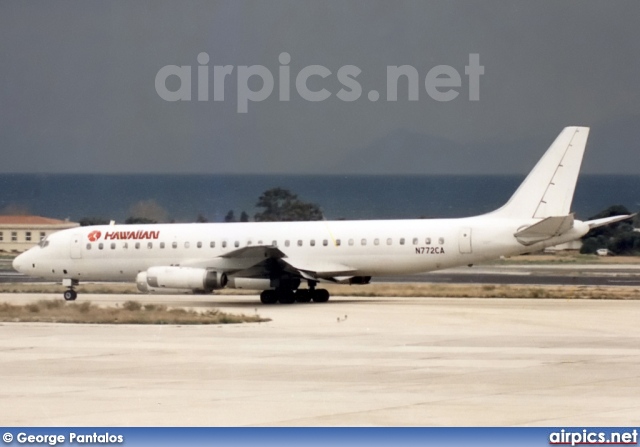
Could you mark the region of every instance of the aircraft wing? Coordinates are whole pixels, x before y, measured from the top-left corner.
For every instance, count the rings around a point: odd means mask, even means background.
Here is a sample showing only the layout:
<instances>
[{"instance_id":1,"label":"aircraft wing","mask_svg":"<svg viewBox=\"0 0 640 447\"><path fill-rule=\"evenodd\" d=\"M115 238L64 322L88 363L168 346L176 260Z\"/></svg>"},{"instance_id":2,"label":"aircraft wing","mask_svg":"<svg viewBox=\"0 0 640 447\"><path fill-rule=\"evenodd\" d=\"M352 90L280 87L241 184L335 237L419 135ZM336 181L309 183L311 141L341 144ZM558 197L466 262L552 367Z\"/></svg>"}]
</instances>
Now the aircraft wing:
<instances>
[{"instance_id":1,"label":"aircraft wing","mask_svg":"<svg viewBox=\"0 0 640 447\"><path fill-rule=\"evenodd\" d=\"M281 260L295 270L300 273L303 278L312 280L323 279L332 279L336 277L352 276L358 273L356 270L348 266L342 264L330 262L290 258L285 258Z\"/></svg>"},{"instance_id":2,"label":"aircraft wing","mask_svg":"<svg viewBox=\"0 0 640 447\"><path fill-rule=\"evenodd\" d=\"M227 273L231 273L249 269L270 259L279 259L287 256L276 247L271 245L257 245L240 248L227 253L221 256L205 260L200 259L194 260L186 260L181 263L180 266L196 267L212 269Z\"/></svg>"},{"instance_id":3,"label":"aircraft wing","mask_svg":"<svg viewBox=\"0 0 640 447\"><path fill-rule=\"evenodd\" d=\"M221 257L226 259L255 258L259 258L263 259L270 258L282 258L287 256L275 246L259 245L261 246L250 246L241 248L227 253Z\"/></svg>"},{"instance_id":4,"label":"aircraft wing","mask_svg":"<svg viewBox=\"0 0 640 447\"><path fill-rule=\"evenodd\" d=\"M289 257L277 247L263 245L244 247L227 253L222 256L205 261L200 260L191 262L187 261L181 263L182 266L199 267L219 270L228 273L233 273L239 276L256 277L268 277L273 271L286 270L307 280L322 280L337 281L337 277L344 278L353 276L357 274L356 270L346 265L327 261L319 261L312 259L295 258Z\"/></svg>"}]
</instances>

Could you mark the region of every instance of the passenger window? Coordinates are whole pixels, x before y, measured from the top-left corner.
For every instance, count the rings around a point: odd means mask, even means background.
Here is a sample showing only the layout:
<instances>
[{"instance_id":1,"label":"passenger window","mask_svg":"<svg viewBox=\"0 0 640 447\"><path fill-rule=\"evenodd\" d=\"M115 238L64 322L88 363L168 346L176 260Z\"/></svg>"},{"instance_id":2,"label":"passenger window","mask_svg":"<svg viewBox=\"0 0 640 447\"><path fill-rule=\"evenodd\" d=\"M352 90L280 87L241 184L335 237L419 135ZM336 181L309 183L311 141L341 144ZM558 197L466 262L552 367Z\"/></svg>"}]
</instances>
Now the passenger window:
<instances>
[{"instance_id":1,"label":"passenger window","mask_svg":"<svg viewBox=\"0 0 640 447\"><path fill-rule=\"evenodd\" d=\"M234 245L237 249L240 245L239 241L235 241L234 244Z\"/></svg>"},{"instance_id":2,"label":"passenger window","mask_svg":"<svg viewBox=\"0 0 640 447\"><path fill-rule=\"evenodd\" d=\"M328 246L328 240L324 239L323 242L323 246Z\"/></svg>"},{"instance_id":3,"label":"passenger window","mask_svg":"<svg viewBox=\"0 0 640 447\"><path fill-rule=\"evenodd\" d=\"M159 246L161 248L159 249L164 249L165 247L165 243L163 242L161 242Z\"/></svg>"},{"instance_id":4,"label":"passenger window","mask_svg":"<svg viewBox=\"0 0 640 447\"><path fill-rule=\"evenodd\" d=\"M413 238L413 245L417 245L418 243L418 238Z\"/></svg>"},{"instance_id":5,"label":"passenger window","mask_svg":"<svg viewBox=\"0 0 640 447\"><path fill-rule=\"evenodd\" d=\"M140 248L140 244L141 243L137 242L135 244L135 249L139 249Z\"/></svg>"},{"instance_id":6,"label":"passenger window","mask_svg":"<svg viewBox=\"0 0 640 447\"><path fill-rule=\"evenodd\" d=\"M122 246L123 249L128 249L128 243L126 242L124 242Z\"/></svg>"},{"instance_id":7,"label":"passenger window","mask_svg":"<svg viewBox=\"0 0 640 447\"><path fill-rule=\"evenodd\" d=\"M91 243L87 243L86 248L88 250L90 250L92 247Z\"/></svg>"},{"instance_id":8,"label":"passenger window","mask_svg":"<svg viewBox=\"0 0 640 447\"><path fill-rule=\"evenodd\" d=\"M246 246L251 246L252 245L252 241L250 240L248 240Z\"/></svg>"},{"instance_id":9,"label":"passenger window","mask_svg":"<svg viewBox=\"0 0 640 447\"><path fill-rule=\"evenodd\" d=\"M275 240L272 241L272 246L275 247L279 246L278 245L277 241Z\"/></svg>"},{"instance_id":10,"label":"passenger window","mask_svg":"<svg viewBox=\"0 0 640 447\"><path fill-rule=\"evenodd\" d=\"M290 242L289 240L285 240L285 247L289 247L290 246Z\"/></svg>"},{"instance_id":11,"label":"passenger window","mask_svg":"<svg viewBox=\"0 0 640 447\"><path fill-rule=\"evenodd\" d=\"M425 240L425 244L428 245L432 244L431 243L431 238L427 237Z\"/></svg>"},{"instance_id":12,"label":"passenger window","mask_svg":"<svg viewBox=\"0 0 640 447\"><path fill-rule=\"evenodd\" d=\"M215 248L215 241L211 241L209 245L210 245L210 248Z\"/></svg>"},{"instance_id":13,"label":"passenger window","mask_svg":"<svg viewBox=\"0 0 640 447\"><path fill-rule=\"evenodd\" d=\"M263 241L262 240L258 240L257 244L260 246L263 245Z\"/></svg>"},{"instance_id":14,"label":"passenger window","mask_svg":"<svg viewBox=\"0 0 640 447\"><path fill-rule=\"evenodd\" d=\"M354 245L354 241L353 239L349 239L348 242L349 246L353 246Z\"/></svg>"},{"instance_id":15,"label":"passenger window","mask_svg":"<svg viewBox=\"0 0 640 447\"><path fill-rule=\"evenodd\" d=\"M116 249L116 243L111 243L110 247L112 250Z\"/></svg>"},{"instance_id":16,"label":"passenger window","mask_svg":"<svg viewBox=\"0 0 640 447\"><path fill-rule=\"evenodd\" d=\"M366 244L367 246L367 240L363 238L361 241L361 245L365 246Z\"/></svg>"},{"instance_id":17,"label":"passenger window","mask_svg":"<svg viewBox=\"0 0 640 447\"><path fill-rule=\"evenodd\" d=\"M223 241L222 242L222 248L226 248L227 246L227 241L225 240Z\"/></svg>"},{"instance_id":18,"label":"passenger window","mask_svg":"<svg viewBox=\"0 0 640 447\"><path fill-rule=\"evenodd\" d=\"M175 249L179 246L178 245L177 242L173 242L172 244L172 248Z\"/></svg>"},{"instance_id":19,"label":"passenger window","mask_svg":"<svg viewBox=\"0 0 640 447\"><path fill-rule=\"evenodd\" d=\"M99 243L98 247L101 251L104 247L103 243Z\"/></svg>"},{"instance_id":20,"label":"passenger window","mask_svg":"<svg viewBox=\"0 0 640 447\"><path fill-rule=\"evenodd\" d=\"M374 245L377 245L375 246L379 245L379 241L380 242L378 238L377 238L375 239L374 240Z\"/></svg>"},{"instance_id":21,"label":"passenger window","mask_svg":"<svg viewBox=\"0 0 640 447\"><path fill-rule=\"evenodd\" d=\"M405 243L405 238L400 238L400 242L399 240L400 245L404 245Z\"/></svg>"},{"instance_id":22,"label":"passenger window","mask_svg":"<svg viewBox=\"0 0 640 447\"><path fill-rule=\"evenodd\" d=\"M313 239L311 240L310 241L310 246L313 246L311 247L315 246L315 240Z\"/></svg>"},{"instance_id":23,"label":"passenger window","mask_svg":"<svg viewBox=\"0 0 640 447\"><path fill-rule=\"evenodd\" d=\"M184 244L184 248L188 248L186 249L190 248L190 242L188 241L187 240Z\"/></svg>"},{"instance_id":24,"label":"passenger window","mask_svg":"<svg viewBox=\"0 0 640 447\"><path fill-rule=\"evenodd\" d=\"M147 247L148 249L152 249L153 248L153 244L152 242L148 242Z\"/></svg>"},{"instance_id":25,"label":"passenger window","mask_svg":"<svg viewBox=\"0 0 640 447\"><path fill-rule=\"evenodd\" d=\"M446 240L442 237L440 237L438 241L440 245L443 245L445 241Z\"/></svg>"},{"instance_id":26,"label":"passenger window","mask_svg":"<svg viewBox=\"0 0 640 447\"><path fill-rule=\"evenodd\" d=\"M336 239L335 244L337 246L341 246L341 239Z\"/></svg>"},{"instance_id":27,"label":"passenger window","mask_svg":"<svg viewBox=\"0 0 640 447\"><path fill-rule=\"evenodd\" d=\"M198 241L197 244L197 248L202 248L202 242Z\"/></svg>"},{"instance_id":28,"label":"passenger window","mask_svg":"<svg viewBox=\"0 0 640 447\"><path fill-rule=\"evenodd\" d=\"M302 245L303 247L303 242L302 240L298 240L297 243L297 245L301 247Z\"/></svg>"},{"instance_id":29,"label":"passenger window","mask_svg":"<svg viewBox=\"0 0 640 447\"><path fill-rule=\"evenodd\" d=\"M392 245L392 238L387 238L387 242L386 240L387 245Z\"/></svg>"}]
</instances>

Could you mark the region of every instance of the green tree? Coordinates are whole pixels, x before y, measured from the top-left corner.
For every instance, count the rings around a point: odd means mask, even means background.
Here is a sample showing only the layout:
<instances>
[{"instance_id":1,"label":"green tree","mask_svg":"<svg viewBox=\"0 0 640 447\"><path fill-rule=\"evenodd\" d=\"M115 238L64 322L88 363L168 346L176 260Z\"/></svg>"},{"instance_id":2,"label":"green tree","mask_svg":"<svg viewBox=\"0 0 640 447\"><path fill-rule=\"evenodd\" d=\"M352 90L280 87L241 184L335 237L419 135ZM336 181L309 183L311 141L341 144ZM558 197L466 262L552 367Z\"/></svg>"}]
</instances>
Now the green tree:
<instances>
[{"instance_id":1,"label":"green tree","mask_svg":"<svg viewBox=\"0 0 640 447\"><path fill-rule=\"evenodd\" d=\"M580 252L587 254L594 254L598 249L605 248L609 249L613 253L619 255L633 255L640 254L640 233L634 232L634 228L631 221L627 220L593 229L582 238L583 243ZM614 205L588 219L592 220L620 215L631 214L627 208L621 205Z\"/></svg>"},{"instance_id":2,"label":"green tree","mask_svg":"<svg viewBox=\"0 0 640 447\"><path fill-rule=\"evenodd\" d=\"M233 210L229 210L224 219L224 222L228 223L232 222L236 222L236 220L235 215Z\"/></svg>"},{"instance_id":3,"label":"green tree","mask_svg":"<svg viewBox=\"0 0 640 447\"><path fill-rule=\"evenodd\" d=\"M196 222L199 223L204 223L208 222L208 220L202 213L198 213L197 217L196 218Z\"/></svg>"},{"instance_id":4,"label":"green tree","mask_svg":"<svg viewBox=\"0 0 640 447\"><path fill-rule=\"evenodd\" d=\"M132 217L128 217L125 221L125 224L155 224L159 222L155 220L150 218L144 217L140 217L130 216Z\"/></svg>"},{"instance_id":5,"label":"green tree","mask_svg":"<svg viewBox=\"0 0 640 447\"><path fill-rule=\"evenodd\" d=\"M82 226L104 225L109 224L109 220L99 217L84 217L79 220L80 227L81 226Z\"/></svg>"},{"instance_id":6,"label":"green tree","mask_svg":"<svg viewBox=\"0 0 640 447\"><path fill-rule=\"evenodd\" d=\"M244 211L243 210L240 216L240 222L249 222L249 215Z\"/></svg>"},{"instance_id":7,"label":"green tree","mask_svg":"<svg viewBox=\"0 0 640 447\"><path fill-rule=\"evenodd\" d=\"M129 209L129 213L130 219L137 219L140 220L133 223L148 223L168 222L168 212L153 199L144 200L134 203Z\"/></svg>"},{"instance_id":8,"label":"green tree","mask_svg":"<svg viewBox=\"0 0 640 447\"><path fill-rule=\"evenodd\" d=\"M305 202L300 200L297 195L286 189L280 188L272 188L262 193L256 205L261 211L255 214L254 220L258 222L271 221L314 221L323 219L322 211L316 204Z\"/></svg>"}]
</instances>

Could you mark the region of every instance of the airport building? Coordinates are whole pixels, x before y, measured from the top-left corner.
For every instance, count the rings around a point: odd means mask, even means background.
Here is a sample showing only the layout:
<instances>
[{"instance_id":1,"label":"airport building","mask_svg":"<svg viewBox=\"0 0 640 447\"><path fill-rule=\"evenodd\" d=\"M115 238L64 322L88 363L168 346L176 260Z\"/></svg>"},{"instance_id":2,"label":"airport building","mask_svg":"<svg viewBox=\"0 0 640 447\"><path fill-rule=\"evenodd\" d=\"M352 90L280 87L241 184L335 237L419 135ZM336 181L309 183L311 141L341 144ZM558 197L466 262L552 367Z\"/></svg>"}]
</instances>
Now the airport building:
<instances>
[{"instance_id":1,"label":"airport building","mask_svg":"<svg viewBox=\"0 0 640 447\"><path fill-rule=\"evenodd\" d=\"M43 238L52 233L64 229L78 227L80 223L37 216L23 215L0 215L0 252L22 252L38 244Z\"/></svg>"}]
</instances>

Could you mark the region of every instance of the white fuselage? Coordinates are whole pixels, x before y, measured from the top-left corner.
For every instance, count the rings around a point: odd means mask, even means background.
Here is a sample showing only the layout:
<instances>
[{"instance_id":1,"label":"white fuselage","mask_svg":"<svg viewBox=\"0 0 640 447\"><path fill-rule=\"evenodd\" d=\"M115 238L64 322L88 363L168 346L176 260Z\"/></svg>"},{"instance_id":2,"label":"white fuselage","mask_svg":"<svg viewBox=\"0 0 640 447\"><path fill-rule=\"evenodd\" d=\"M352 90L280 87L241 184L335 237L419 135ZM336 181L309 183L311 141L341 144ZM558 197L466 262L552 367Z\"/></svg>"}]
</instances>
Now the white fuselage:
<instances>
[{"instance_id":1,"label":"white fuselage","mask_svg":"<svg viewBox=\"0 0 640 447\"><path fill-rule=\"evenodd\" d=\"M564 128L506 204L492 213L474 217L455 219L342 221L200 224L112 225L69 229L54 234L14 260L14 268L24 274L62 281L69 288L64 299L72 300L77 297L73 287L81 281L135 281L141 291L176 289L180 290L209 291L224 287L264 289L260 297L262 303L325 302L330 298L327 290L316 290L317 283L325 281L359 284L367 283L372 277L411 274L473 264L483 260L535 251L580 238L591 228L609 223L599 220L584 222L575 220L570 208L589 131L586 127L571 126ZM304 280L309 289L299 289Z\"/></svg>"},{"instance_id":2,"label":"white fuselage","mask_svg":"<svg viewBox=\"0 0 640 447\"><path fill-rule=\"evenodd\" d=\"M44 243L25 252L14 260L14 268L26 274L53 280L70 279L81 281L133 281L137 274L155 266L199 267L232 274L255 265L256 257L224 256L245 247L260 246L276 247L288 258L314 266L346 266L363 276L384 276L419 273L476 263L483 260L533 251L581 237L589 229L579 220L570 232L529 246L522 245L514 236L518 229L536 222L532 219L511 219L494 217L490 214L471 218L422 220L331 221L303 222L122 225L83 227L65 230L50 235Z\"/></svg>"}]
</instances>

